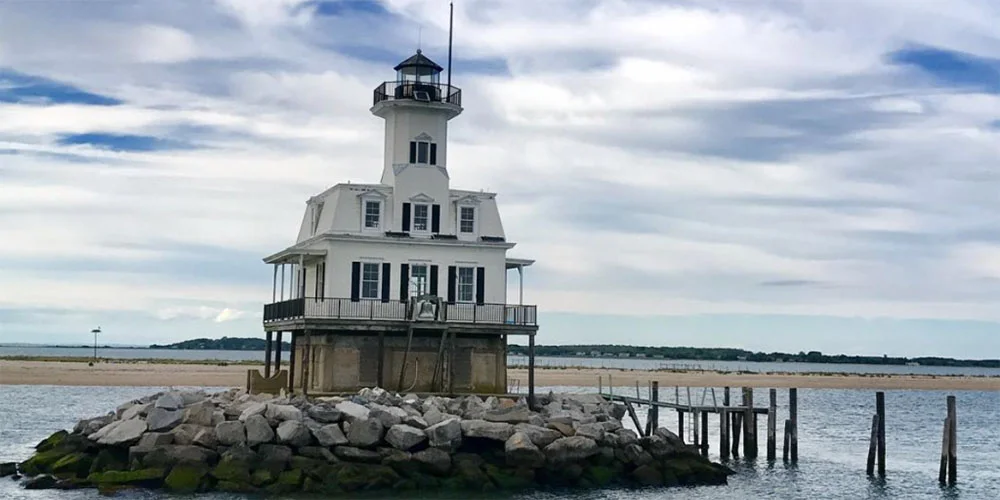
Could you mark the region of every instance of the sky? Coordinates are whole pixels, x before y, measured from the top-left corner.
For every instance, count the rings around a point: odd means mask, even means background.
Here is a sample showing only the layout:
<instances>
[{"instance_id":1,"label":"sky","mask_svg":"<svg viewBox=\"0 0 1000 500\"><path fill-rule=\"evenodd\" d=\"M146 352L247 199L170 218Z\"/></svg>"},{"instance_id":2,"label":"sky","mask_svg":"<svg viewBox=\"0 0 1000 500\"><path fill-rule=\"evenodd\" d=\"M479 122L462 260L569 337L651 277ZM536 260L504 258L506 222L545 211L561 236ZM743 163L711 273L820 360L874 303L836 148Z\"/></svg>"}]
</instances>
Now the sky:
<instances>
[{"instance_id":1,"label":"sky","mask_svg":"<svg viewBox=\"0 0 1000 500\"><path fill-rule=\"evenodd\" d=\"M539 344L596 343L743 347L751 350L977 358L1000 358L1000 30L1000 3L991 0L841 1L457 0L455 4L453 83L462 88L464 113L450 123L449 170L453 188L496 191L507 239L518 244L508 255L537 260L525 273L525 302L539 305ZM373 89L418 47L443 66L447 60L448 3L442 0L330 1L304 0L0 0L0 342L87 343L93 327L101 326L103 343L160 344L195 337L260 336L262 304L270 299L271 269L260 259L293 243L307 198L339 182L378 182L382 163L382 120L369 114Z\"/></svg>"}]
</instances>

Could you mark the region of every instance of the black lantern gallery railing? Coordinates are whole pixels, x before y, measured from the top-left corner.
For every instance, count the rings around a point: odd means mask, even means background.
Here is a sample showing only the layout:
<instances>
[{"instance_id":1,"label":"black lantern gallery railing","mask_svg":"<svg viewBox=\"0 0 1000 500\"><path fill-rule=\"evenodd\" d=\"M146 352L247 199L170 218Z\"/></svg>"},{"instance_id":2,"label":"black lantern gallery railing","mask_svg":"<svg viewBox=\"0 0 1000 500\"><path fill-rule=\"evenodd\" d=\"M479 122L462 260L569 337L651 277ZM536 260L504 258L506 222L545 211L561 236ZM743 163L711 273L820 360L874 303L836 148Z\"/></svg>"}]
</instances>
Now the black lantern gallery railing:
<instances>
[{"instance_id":1,"label":"black lantern gallery railing","mask_svg":"<svg viewBox=\"0 0 1000 500\"><path fill-rule=\"evenodd\" d=\"M373 105L384 101L397 100L412 100L426 102L442 102L461 106L461 89L450 85L431 82L401 81L387 81L374 89Z\"/></svg>"},{"instance_id":2,"label":"black lantern gallery railing","mask_svg":"<svg viewBox=\"0 0 1000 500\"><path fill-rule=\"evenodd\" d=\"M405 321L409 319L408 303L404 301L371 299L352 300L345 298L298 298L270 304L265 304L263 322L267 322L301 319L331 319L354 320ZM477 324L533 326L537 324L536 312L538 307L531 305L517 305L486 303L482 304L468 303L444 303L443 320L449 323L472 323Z\"/></svg>"}]
</instances>

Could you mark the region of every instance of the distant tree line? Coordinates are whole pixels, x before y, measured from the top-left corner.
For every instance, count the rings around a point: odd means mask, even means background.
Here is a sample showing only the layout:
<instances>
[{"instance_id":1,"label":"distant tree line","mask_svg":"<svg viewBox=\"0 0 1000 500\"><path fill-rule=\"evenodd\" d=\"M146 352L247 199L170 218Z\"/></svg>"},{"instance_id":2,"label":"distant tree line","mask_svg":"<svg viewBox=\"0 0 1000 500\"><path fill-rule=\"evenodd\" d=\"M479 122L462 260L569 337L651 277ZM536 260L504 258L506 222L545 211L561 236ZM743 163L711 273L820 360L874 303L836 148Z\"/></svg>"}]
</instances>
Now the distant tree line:
<instances>
[{"instance_id":1,"label":"distant tree line","mask_svg":"<svg viewBox=\"0 0 1000 500\"><path fill-rule=\"evenodd\" d=\"M153 344L148 347L152 349L193 350L222 350L245 351L264 351L266 348L266 341L262 338L236 338L224 337L219 339L198 338L176 343L164 345ZM283 350L290 350L290 342L282 342L282 346Z\"/></svg>"},{"instance_id":2,"label":"distant tree line","mask_svg":"<svg viewBox=\"0 0 1000 500\"><path fill-rule=\"evenodd\" d=\"M965 360L937 357L918 357L914 358L882 356L865 356L831 355L816 351L793 353L772 352L768 353L729 348L659 347L651 347L620 345L563 345L553 346L535 345L535 356L570 357L619 357L679 360L778 362L792 362L877 365L905 365L912 362L924 366L977 367L1000 368L1000 359ZM512 344L508 346L508 353L515 355L528 355L527 346Z\"/></svg>"}]
</instances>

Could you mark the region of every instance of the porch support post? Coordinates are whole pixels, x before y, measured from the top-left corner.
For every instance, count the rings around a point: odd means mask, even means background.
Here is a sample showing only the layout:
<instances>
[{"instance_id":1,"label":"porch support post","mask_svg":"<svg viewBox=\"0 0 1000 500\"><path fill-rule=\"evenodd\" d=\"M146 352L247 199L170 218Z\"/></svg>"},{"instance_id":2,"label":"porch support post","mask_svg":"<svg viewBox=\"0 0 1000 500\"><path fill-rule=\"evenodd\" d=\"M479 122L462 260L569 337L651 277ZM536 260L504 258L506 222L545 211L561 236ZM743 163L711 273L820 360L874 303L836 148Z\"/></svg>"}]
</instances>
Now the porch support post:
<instances>
[{"instance_id":1,"label":"porch support post","mask_svg":"<svg viewBox=\"0 0 1000 500\"><path fill-rule=\"evenodd\" d=\"M294 394L294 378L296 367L297 356L296 347L296 340L297 336L296 331L291 331L289 360L288 393L290 394Z\"/></svg>"},{"instance_id":2,"label":"porch support post","mask_svg":"<svg viewBox=\"0 0 1000 500\"><path fill-rule=\"evenodd\" d=\"M281 301L284 301L285 293L285 265L283 262L281 265L281 286L280 288L281 292L280 298L281 296ZM279 339L280 337L280 331L279 333Z\"/></svg>"},{"instance_id":3,"label":"porch support post","mask_svg":"<svg viewBox=\"0 0 1000 500\"><path fill-rule=\"evenodd\" d=\"M305 298L306 277L306 273L304 265L304 254L299 254L299 268L297 274L297 279L301 282L297 282L296 295L297 293L298 298Z\"/></svg>"},{"instance_id":4,"label":"porch support post","mask_svg":"<svg viewBox=\"0 0 1000 500\"><path fill-rule=\"evenodd\" d=\"M535 337L534 333L529 333L529 348L528 352L529 356L528 375L528 403L529 409L534 411L536 407L535 404L535 379L534 375L535 359Z\"/></svg>"},{"instance_id":5,"label":"porch support post","mask_svg":"<svg viewBox=\"0 0 1000 500\"><path fill-rule=\"evenodd\" d=\"M275 355L274 364L274 373L276 374L280 373L281 360L282 340L283 331L278 331L276 337L276 342L274 348Z\"/></svg>"},{"instance_id":6,"label":"porch support post","mask_svg":"<svg viewBox=\"0 0 1000 500\"><path fill-rule=\"evenodd\" d=\"M517 266L519 277L519 305L523 305L523 270L524 266L522 265Z\"/></svg>"},{"instance_id":7,"label":"porch support post","mask_svg":"<svg viewBox=\"0 0 1000 500\"><path fill-rule=\"evenodd\" d=\"M274 270L274 274L272 284L272 303L276 302L277 294L277 283L278 265L276 262L273 266Z\"/></svg>"},{"instance_id":8,"label":"porch support post","mask_svg":"<svg viewBox=\"0 0 1000 500\"><path fill-rule=\"evenodd\" d=\"M273 334L271 331L266 332L265 355L265 359L264 374L265 378L270 378L271 374L272 346Z\"/></svg>"}]
</instances>

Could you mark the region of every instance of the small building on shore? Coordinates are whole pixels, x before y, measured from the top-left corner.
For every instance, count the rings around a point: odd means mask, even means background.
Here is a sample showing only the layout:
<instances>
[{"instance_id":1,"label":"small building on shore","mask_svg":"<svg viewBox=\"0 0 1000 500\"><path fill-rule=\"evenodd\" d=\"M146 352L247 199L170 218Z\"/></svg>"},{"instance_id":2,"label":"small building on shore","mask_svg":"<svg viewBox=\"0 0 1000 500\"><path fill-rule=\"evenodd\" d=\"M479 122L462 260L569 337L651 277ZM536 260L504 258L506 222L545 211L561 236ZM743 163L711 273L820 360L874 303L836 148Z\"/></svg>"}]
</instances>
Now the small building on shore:
<instances>
[{"instance_id":1,"label":"small building on shore","mask_svg":"<svg viewBox=\"0 0 1000 500\"><path fill-rule=\"evenodd\" d=\"M263 324L268 344L263 380L286 375L289 391L313 393L349 392L373 385L395 391L507 393L506 348L509 336L527 336L532 367L534 338L537 331L536 306L523 304L523 272L533 261L506 255L516 244L507 240L499 212L496 193L452 188L450 182L448 154L448 123L463 112L461 89L439 81L443 68L419 51L397 65L395 79L378 84L373 91L370 112L385 121L384 156L378 183L338 183L308 199L294 244L263 259L273 267L272 301L264 307ZM287 331L292 346L287 371L279 370L281 352L271 348ZM513 301L508 298L508 276L517 277L517 291Z\"/></svg>"}]
</instances>

